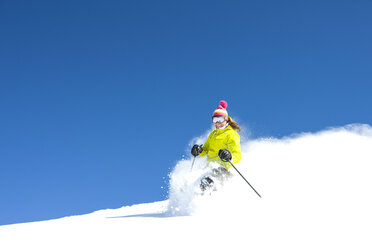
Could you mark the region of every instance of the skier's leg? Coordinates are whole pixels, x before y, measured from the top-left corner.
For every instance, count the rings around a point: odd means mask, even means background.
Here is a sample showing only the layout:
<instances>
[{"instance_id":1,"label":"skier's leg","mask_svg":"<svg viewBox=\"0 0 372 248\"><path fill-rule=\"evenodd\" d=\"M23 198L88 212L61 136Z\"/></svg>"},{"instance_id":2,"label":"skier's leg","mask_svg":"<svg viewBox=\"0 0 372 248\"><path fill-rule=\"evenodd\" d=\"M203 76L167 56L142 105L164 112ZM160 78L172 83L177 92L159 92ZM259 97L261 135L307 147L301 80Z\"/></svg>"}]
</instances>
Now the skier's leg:
<instances>
[{"instance_id":1,"label":"skier's leg","mask_svg":"<svg viewBox=\"0 0 372 248\"><path fill-rule=\"evenodd\" d=\"M214 178L215 177L222 181L225 181L233 176L228 170L221 166L221 167L216 168L212 170L212 174Z\"/></svg>"}]
</instances>

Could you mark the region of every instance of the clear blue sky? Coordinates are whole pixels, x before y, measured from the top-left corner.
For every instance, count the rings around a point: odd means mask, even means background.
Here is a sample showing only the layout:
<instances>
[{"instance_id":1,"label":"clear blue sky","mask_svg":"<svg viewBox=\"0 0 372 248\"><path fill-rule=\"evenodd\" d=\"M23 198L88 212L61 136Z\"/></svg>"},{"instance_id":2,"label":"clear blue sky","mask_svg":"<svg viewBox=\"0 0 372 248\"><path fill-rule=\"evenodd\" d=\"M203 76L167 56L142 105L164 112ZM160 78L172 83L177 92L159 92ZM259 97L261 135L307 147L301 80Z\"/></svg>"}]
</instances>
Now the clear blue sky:
<instances>
[{"instance_id":1,"label":"clear blue sky","mask_svg":"<svg viewBox=\"0 0 372 248\"><path fill-rule=\"evenodd\" d=\"M352 123L372 123L371 109L372 103L372 0L350 1L258 1L79 1L24 1L2 0L0 7L0 225L5 224L48 219L134 204L166 199L167 173L183 155L189 156L188 144L193 137L199 136L210 128L210 117L220 100L224 99L229 103L228 110L246 129L251 138L266 136L280 137L299 132L317 131L332 126L340 126Z\"/></svg>"}]
</instances>

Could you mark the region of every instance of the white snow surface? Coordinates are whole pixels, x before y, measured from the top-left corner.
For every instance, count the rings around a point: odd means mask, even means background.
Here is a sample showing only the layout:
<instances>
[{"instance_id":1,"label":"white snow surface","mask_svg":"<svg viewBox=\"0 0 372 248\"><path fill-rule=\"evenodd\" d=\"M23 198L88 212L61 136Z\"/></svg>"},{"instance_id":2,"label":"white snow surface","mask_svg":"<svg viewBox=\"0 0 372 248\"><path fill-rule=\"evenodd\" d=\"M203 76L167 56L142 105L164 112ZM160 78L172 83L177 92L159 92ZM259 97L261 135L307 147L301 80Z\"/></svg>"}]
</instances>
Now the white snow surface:
<instances>
[{"instance_id":1,"label":"white snow surface","mask_svg":"<svg viewBox=\"0 0 372 248\"><path fill-rule=\"evenodd\" d=\"M164 201L128 206L113 210L103 210L85 215L38 222L0 226L0 247L8 248L15 247L172 247L302 247L372 247L372 193L372 127L368 125L354 124L343 127L331 128L320 132L298 134L280 139L268 138L247 141L242 144L243 159L236 167L262 196L260 199L241 177L237 174L218 191L208 195L201 196L195 193L199 179L205 172L205 160L197 158L191 172L192 159L179 161L170 175L169 199ZM201 144L205 137L200 137Z\"/></svg>"}]
</instances>

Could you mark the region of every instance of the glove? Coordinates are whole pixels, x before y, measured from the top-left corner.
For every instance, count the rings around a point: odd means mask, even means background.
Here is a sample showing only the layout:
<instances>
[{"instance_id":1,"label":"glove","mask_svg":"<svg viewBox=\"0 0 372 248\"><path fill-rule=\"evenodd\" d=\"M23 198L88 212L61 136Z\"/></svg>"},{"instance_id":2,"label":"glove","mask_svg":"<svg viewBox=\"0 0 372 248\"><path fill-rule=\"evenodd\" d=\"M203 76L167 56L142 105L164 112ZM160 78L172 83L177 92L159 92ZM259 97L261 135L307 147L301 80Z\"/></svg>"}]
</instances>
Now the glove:
<instances>
[{"instance_id":1,"label":"glove","mask_svg":"<svg viewBox=\"0 0 372 248\"><path fill-rule=\"evenodd\" d=\"M225 149L220 149L218 155L223 162L227 162L231 160L232 159L232 155L231 155L230 151L229 151Z\"/></svg>"},{"instance_id":2,"label":"glove","mask_svg":"<svg viewBox=\"0 0 372 248\"><path fill-rule=\"evenodd\" d=\"M191 150L191 154L195 157L197 156L203 151L202 146L203 145L194 145Z\"/></svg>"}]
</instances>

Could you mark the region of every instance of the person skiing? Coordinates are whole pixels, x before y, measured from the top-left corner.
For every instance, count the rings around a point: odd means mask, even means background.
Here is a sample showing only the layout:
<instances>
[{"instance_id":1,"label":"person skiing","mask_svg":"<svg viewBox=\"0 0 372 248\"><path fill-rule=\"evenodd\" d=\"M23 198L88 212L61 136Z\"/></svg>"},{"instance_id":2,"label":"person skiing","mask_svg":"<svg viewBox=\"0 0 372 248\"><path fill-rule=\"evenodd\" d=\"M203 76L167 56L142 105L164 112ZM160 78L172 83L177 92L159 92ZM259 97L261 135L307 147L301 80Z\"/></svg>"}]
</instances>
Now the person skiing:
<instances>
[{"instance_id":1,"label":"person skiing","mask_svg":"<svg viewBox=\"0 0 372 248\"><path fill-rule=\"evenodd\" d=\"M201 181L200 187L203 191L214 186L214 180L211 178L215 178L221 181L231 177L231 173L228 171L231 166L230 162L234 164L239 162L241 158L240 137L237 131L241 131L241 127L229 116L226 109L228 104L225 100L221 100L219 105L212 115L212 121L215 128L209 135L204 145L199 145L195 144L191 149L191 153L194 157L199 156L207 156L208 164L212 162L219 163L220 167L213 169L211 175L203 177Z\"/></svg>"}]
</instances>

